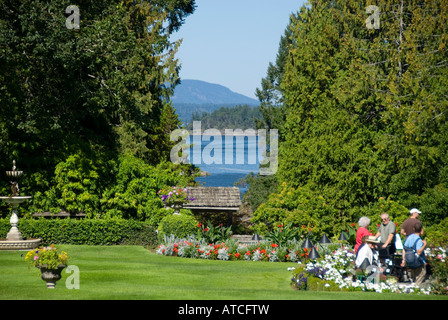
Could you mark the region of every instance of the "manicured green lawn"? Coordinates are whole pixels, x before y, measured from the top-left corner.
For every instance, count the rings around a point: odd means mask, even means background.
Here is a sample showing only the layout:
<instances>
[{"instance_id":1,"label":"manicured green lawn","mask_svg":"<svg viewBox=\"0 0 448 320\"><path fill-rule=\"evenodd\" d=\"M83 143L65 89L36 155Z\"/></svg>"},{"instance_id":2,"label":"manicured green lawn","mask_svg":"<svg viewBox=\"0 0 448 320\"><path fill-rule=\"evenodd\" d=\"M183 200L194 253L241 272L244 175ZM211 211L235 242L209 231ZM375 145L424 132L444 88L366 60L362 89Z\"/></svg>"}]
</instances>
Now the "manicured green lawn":
<instances>
[{"instance_id":1,"label":"manicured green lawn","mask_svg":"<svg viewBox=\"0 0 448 320\"><path fill-rule=\"evenodd\" d=\"M68 252L72 258L69 264L78 266L80 273L80 289L66 289L66 280L69 275L64 271L54 290L47 289L37 268L30 268L24 261L25 251L0 251L0 299L5 300L13 299L18 300L30 299L34 300L67 299L136 300L140 299L157 300L260 300L349 299L384 299L388 300L403 299L448 299L448 297L399 294L351 292L326 292L294 291L290 286L291 272L286 269L296 265L292 263L281 263L238 261L211 261L162 256L156 254L138 246L76 246L63 245L57 246Z\"/></svg>"}]
</instances>

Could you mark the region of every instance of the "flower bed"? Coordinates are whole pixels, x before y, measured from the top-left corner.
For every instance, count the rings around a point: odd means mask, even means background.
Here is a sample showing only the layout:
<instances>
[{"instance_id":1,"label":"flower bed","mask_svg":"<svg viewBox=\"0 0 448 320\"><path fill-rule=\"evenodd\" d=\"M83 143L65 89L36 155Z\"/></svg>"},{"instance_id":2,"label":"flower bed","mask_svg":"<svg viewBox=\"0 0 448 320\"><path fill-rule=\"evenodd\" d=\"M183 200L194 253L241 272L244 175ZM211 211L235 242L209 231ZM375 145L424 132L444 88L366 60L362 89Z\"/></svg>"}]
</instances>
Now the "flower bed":
<instances>
[{"instance_id":1,"label":"flower bed","mask_svg":"<svg viewBox=\"0 0 448 320\"><path fill-rule=\"evenodd\" d=\"M293 288L300 290L309 290L332 291L336 290L353 291L369 291L381 293L383 292L402 293L407 293L430 294L432 290L409 283L398 283L396 278L389 276L375 279L375 276L365 277L357 277L353 265L355 257L353 253L345 248L340 248L331 254L326 254L323 258L295 268L288 268L294 272L291 281Z\"/></svg>"},{"instance_id":2,"label":"flower bed","mask_svg":"<svg viewBox=\"0 0 448 320\"><path fill-rule=\"evenodd\" d=\"M218 243L207 243L202 240L197 241L194 237L179 240L173 237L166 237L164 243L158 247L157 253L162 255L201 259L262 261L273 262L297 262L299 266L287 270L294 272L290 283L294 289L301 290L336 291L340 290L349 291L363 291L426 294L446 294L448 288L446 276L447 269L446 256L446 250L442 248L426 249L426 255L431 264L437 266L433 270L433 277L435 281L431 281L431 286L421 287L411 283L400 283L392 276L383 276L379 278L360 276L353 270L355 255L351 250L335 244L323 245L318 248L322 258L311 261L308 257L309 249L301 248L301 243L294 241L288 242L286 246L280 246L274 243L263 241L255 245L240 244L237 240L233 239Z\"/></svg>"},{"instance_id":3,"label":"flower bed","mask_svg":"<svg viewBox=\"0 0 448 320\"><path fill-rule=\"evenodd\" d=\"M163 243L158 246L157 253L163 255L190 258L215 259L220 260L244 260L259 261L282 262L299 262L308 258L309 253L309 249L301 248L301 244L297 242L290 242L288 247L280 246L276 244L263 241L257 244L252 245L240 244L237 240L233 239L218 243L208 243L203 240L196 240L195 237L180 240L173 237L165 238Z\"/></svg>"},{"instance_id":4,"label":"flower bed","mask_svg":"<svg viewBox=\"0 0 448 320\"><path fill-rule=\"evenodd\" d=\"M427 262L431 265L434 280L432 284L432 287L435 294L439 294L446 295L448 294L448 269L447 254L447 250L441 247L437 247L430 250L426 250L426 258Z\"/></svg>"}]
</instances>

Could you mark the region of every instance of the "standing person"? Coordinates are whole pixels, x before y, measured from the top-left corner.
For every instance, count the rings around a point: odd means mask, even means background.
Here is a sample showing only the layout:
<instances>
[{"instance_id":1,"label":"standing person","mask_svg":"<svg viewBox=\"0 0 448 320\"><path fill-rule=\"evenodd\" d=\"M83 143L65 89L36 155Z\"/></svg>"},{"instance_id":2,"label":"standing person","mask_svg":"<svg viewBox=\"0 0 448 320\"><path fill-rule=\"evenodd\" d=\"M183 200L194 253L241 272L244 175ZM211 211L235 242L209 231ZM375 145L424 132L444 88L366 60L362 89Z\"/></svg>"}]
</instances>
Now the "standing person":
<instances>
[{"instance_id":1,"label":"standing person","mask_svg":"<svg viewBox=\"0 0 448 320\"><path fill-rule=\"evenodd\" d=\"M419 222L419 218L422 212L415 208L414 208L410 210L410 218L407 219L403 222L400 233L406 237L414 233L414 228L415 224ZM422 230L422 235L423 233L423 228Z\"/></svg>"},{"instance_id":2,"label":"standing person","mask_svg":"<svg viewBox=\"0 0 448 320\"><path fill-rule=\"evenodd\" d=\"M413 282L418 285L422 284L425 280L426 276L426 269L425 250L427 243L426 241L421 239L421 235L423 234L423 228L421 222L418 221L414 226L414 233L408 235L404 243L404 248L413 248L418 256L421 263L419 267L409 269L408 273ZM407 265L406 260L406 250L403 250L403 260L401 266L404 267Z\"/></svg>"},{"instance_id":3,"label":"standing person","mask_svg":"<svg viewBox=\"0 0 448 320\"><path fill-rule=\"evenodd\" d=\"M388 256L394 254L396 250L395 247L395 238L396 228L394 223L390 219L389 215L386 213L381 213L381 220L382 222L376 235L375 234L375 239L381 236L380 243L378 246L380 256Z\"/></svg>"},{"instance_id":4,"label":"standing person","mask_svg":"<svg viewBox=\"0 0 448 320\"><path fill-rule=\"evenodd\" d=\"M371 236L373 235L369 232L368 228L370 224L370 220L369 218L364 216L365 217L361 217L358 222L359 227L357 230L356 236L355 253L356 254L359 248L359 247L362 243L362 238L365 236Z\"/></svg>"}]
</instances>

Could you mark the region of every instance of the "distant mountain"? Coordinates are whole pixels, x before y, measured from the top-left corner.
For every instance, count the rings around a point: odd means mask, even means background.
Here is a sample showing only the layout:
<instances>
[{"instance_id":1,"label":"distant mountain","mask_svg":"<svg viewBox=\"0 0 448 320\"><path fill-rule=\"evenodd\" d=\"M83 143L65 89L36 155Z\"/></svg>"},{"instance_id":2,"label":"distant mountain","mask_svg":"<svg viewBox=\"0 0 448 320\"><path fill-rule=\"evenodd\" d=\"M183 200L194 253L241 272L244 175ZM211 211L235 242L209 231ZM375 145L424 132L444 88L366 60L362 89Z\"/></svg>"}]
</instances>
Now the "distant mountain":
<instances>
[{"instance_id":1,"label":"distant mountain","mask_svg":"<svg viewBox=\"0 0 448 320\"><path fill-rule=\"evenodd\" d=\"M198 80L193 80L187 79L182 81L175 89L174 94L171 99L176 110L180 118L184 124L189 123L193 114L196 112L201 113L205 112L210 113L222 107L234 107L240 105L259 106L259 101L234 92L224 86L210 83Z\"/></svg>"},{"instance_id":2,"label":"distant mountain","mask_svg":"<svg viewBox=\"0 0 448 320\"><path fill-rule=\"evenodd\" d=\"M180 103L197 104L237 104L258 105L260 101L248 97L238 93L236 93L221 85L210 83L198 80L182 80L180 84L175 88L174 95L171 97L174 104Z\"/></svg>"}]
</instances>

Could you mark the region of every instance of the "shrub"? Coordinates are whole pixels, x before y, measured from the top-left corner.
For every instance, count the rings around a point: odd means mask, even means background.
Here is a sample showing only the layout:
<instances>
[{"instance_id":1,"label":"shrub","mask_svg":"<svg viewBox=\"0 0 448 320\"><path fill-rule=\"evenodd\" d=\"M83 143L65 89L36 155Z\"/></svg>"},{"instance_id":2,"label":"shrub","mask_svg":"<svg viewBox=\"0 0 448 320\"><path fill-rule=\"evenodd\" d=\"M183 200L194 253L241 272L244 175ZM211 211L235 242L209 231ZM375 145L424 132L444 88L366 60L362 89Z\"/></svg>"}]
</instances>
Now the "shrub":
<instances>
[{"instance_id":1,"label":"shrub","mask_svg":"<svg viewBox=\"0 0 448 320\"><path fill-rule=\"evenodd\" d=\"M287 183L282 183L279 188L279 192L271 194L266 202L260 205L254 213L251 222L256 224L253 229L258 233L264 235L270 232L275 225L282 224L290 224L294 227L299 228L306 226L309 232L316 234L327 233L327 234L338 233L340 229L339 223L335 223L335 218L337 212L324 197L314 192L306 187L293 188L287 185Z\"/></svg>"},{"instance_id":2,"label":"shrub","mask_svg":"<svg viewBox=\"0 0 448 320\"><path fill-rule=\"evenodd\" d=\"M178 238L185 238L196 233L198 222L193 216L181 212L181 214L168 215L162 219L159 225L158 230L158 237L160 241L163 239L164 235L168 236L173 235Z\"/></svg>"},{"instance_id":3,"label":"shrub","mask_svg":"<svg viewBox=\"0 0 448 320\"><path fill-rule=\"evenodd\" d=\"M196 236L198 240L202 240L207 243L215 243L224 242L230 238L231 234L231 227L225 227L221 224L218 226L213 226L211 222L208 222L206 227L200 222L197 226Z\"/></svg>"},{"instance_id":4,"label":"shrub","mask_svg":"<svg viewBox=\"0 0 448 320\"><path fill-rule=\"evenodd\" d=\"M178 184L185 185L194 182L194 178L191 174L188 166L174 164L170 162L163 162L155 166L150 165L143 160L133 156L124 154L117 158L90 157L83 153L78 153L69 156L63 161L56 165L53 177L32 194L33 198L29 202L22 205L19 209L25 209L29 212L42 212L46 211L57 213L63 210L73 213L84 212L88 218L98 218L105 219L112 218L146 220L151 220L151 224L157 225L163 217L164 208L162 200L158 197L157 192L165 186ZM34 180L45 179L40 174L33 174Z\"/></svg>"},{"instance_id":5,"label":"shrub","mask_svg":"<svg viewBox=\"0 0 448 320\"><path fill-rule=\"evenodd\" d=\"M107 173L113 165L113 162L108 162L102 159L91 159L86 154L78 153L69 156L66 160L61 162L56 165L53 179L50 185L45 192L36 191L31 202L31 211L45 211L58 212L63 209L69 212L83 212L88 215L92 215L100 209L100 198L107 182Z\"/></svg>"},{"instance_id":6,"label":"shrub","mask_svg":"<svg viewBox=\"0 0 448 320\"><path fill-rule=\"evenodd\" d=\"M438 224L427 227L424 228L424 236L429 245L434 246L445 246L445 248L448 244L448 217L447 217Z\"/></svg>"},{"instance_id":7,"label":"shrub","mask_svg":"<svg viewBox=\"0 0 448 320\"><path fill-rule=\"evenodd\" d=\"M443 248L439 247L428 250L427 260L431 268L433 274L433 278L432 285L433 293L437 294L441 294L448 295L448 271L447 254L447 250Z\"/></svg>"},{"instance_id":8,"label":"shrub","mask_svg":"<svg viewBox=\"0 0 448 320\"><path fill-rule=\"evenodd\" d=\"M292 240L297 237L297 232L295 228L292 228L292 224L289 224L285 226L281 224L278 224L266 237L267 240L271 241L271 242L280 246L284 246L288 243L287 242Z\"/></svg>"}]
</instances>

